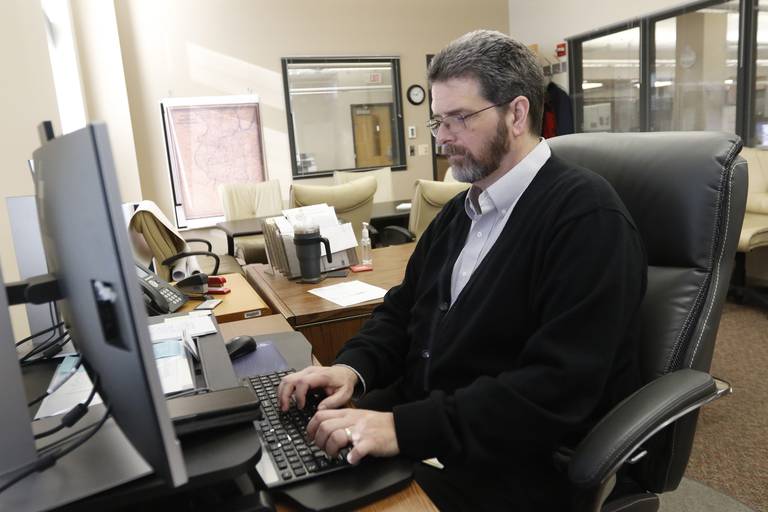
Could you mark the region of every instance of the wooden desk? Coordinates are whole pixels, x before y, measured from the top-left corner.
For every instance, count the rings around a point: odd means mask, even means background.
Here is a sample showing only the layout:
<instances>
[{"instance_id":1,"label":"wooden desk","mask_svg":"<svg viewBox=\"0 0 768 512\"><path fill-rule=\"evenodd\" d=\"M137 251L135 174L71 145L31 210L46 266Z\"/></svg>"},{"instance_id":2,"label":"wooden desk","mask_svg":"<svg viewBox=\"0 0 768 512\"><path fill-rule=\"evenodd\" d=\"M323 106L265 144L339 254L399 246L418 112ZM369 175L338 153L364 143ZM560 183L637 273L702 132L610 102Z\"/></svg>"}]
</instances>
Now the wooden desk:
<instances>
[{"instance_id":1,"label":"wooden desk","mask_svg":"<svg viewBox=\"0 0 768 512\"><path fill-rule=\"evenodd\" d=\"M253 264L245 267L247 279L276 313L281 313L294 329L301 332L309 340L318 359L323 364L330 364L343 344L360 329L365 320L369 318L373 309L381 303L381 299L346 307L342 307L309 293L309 289L350 281L357 280L386 289L401 283L407 262L415 246L415 243L386 247L373 250L374 271L351 273L345 278L328 278L318 284L306 284L289 280L279 274L272 276L270 266L263 264Z\"/></svg>"},{"instance_id":2,"label":"wooden desk","mask_svg":"<svg viewBox=\"0 0 768 512\"><path fill-rule=\"evenodd\" d=\"M223 323L269 315L273 312L266 303L241 274L227 274L223 275L227 280L225 286L231 289L231 293L212 296L223 301L213 311L215 317L219 323ZM202 301L191 299L177 311L184 312L192 311Z\"/></svg>"}]
</instances>

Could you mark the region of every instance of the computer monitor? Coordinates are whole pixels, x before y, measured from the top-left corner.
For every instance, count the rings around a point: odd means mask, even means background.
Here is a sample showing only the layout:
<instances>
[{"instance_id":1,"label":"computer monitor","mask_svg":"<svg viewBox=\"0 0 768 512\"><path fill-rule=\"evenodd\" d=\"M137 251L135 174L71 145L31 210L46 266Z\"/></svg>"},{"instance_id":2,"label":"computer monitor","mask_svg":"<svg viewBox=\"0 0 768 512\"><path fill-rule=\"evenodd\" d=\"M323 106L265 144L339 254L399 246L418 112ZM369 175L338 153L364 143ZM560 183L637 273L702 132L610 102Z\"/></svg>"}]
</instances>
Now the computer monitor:
<instances>
[{"instance_id":1,"label":"computer monitor","mask_svg":"<svg viewBox=\"0 0 768 512\"><path fill-rule=\"evenodd\" d=\"M0 408L2 412L0 419L0 480L5 475L17 470L36 460L37 456L31 429L29 424L27 402L22 382L9 314L6 291L0 270L0 390Z\"/></svg>"},{"instance_id":2,"label":"computer monitor","mask_svg":"<svg viewBox=\"0 0 768 512\"><path fill-rule=\"evenodd\" d=\"M46 142L33 154L36 198L41 233L49 270L58 280L64 298L59 301L59 308L87 369L104 401L110 405L113 417L130 442L157 474L169 485L178 486L187 482L186 469L164 398L150 340L144 303L137 279L122 211L119 191L106 126L95 124Z\"/></svg>"}]
</instances>

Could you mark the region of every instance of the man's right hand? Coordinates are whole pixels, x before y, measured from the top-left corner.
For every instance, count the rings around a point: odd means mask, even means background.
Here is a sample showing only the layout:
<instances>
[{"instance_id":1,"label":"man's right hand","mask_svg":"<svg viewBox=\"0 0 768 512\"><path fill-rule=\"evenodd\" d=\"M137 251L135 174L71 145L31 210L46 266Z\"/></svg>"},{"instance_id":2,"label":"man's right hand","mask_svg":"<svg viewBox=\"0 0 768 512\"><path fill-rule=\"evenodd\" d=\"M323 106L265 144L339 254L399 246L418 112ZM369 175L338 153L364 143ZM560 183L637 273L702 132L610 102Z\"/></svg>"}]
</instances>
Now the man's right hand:
<instances>
[{"instance_id":1,"label":"man's right hand","mask_svg":"<svg viewBox=\"0 0 768 512\"><path fill-rule=\"evenodd\" d=\"M317 388L323 389L328 396L318 404L318 409L330 409L345 406L352 397L358 378L354 371L343 366L324 367L320 366L310 366L298 372L283 377L277 391L281 411L289 410L291 398L295 399L298 409L304 409L307 393L310 389Z\"/></svg>"}]
</instances>

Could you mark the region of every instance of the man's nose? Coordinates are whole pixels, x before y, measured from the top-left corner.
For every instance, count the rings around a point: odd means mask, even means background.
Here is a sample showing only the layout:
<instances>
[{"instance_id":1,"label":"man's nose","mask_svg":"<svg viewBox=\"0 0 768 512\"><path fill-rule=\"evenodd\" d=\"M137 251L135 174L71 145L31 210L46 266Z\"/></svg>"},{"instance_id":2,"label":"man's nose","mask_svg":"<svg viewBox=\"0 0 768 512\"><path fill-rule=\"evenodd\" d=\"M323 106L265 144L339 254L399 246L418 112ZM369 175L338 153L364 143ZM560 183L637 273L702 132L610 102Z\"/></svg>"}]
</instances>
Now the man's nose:
<instances>
[{"instance_id":1,"label":"man's nose","mask_svg":"<svg viewBox=\"0 0 768 512\"><path fill-rule=\"evenodd\" d=\"M452 132L447 128L445 124L440 124L438 128L437 133L435 138L438 145L449 143L453 142L454 138Z\"/></svg>"}]
</instances>

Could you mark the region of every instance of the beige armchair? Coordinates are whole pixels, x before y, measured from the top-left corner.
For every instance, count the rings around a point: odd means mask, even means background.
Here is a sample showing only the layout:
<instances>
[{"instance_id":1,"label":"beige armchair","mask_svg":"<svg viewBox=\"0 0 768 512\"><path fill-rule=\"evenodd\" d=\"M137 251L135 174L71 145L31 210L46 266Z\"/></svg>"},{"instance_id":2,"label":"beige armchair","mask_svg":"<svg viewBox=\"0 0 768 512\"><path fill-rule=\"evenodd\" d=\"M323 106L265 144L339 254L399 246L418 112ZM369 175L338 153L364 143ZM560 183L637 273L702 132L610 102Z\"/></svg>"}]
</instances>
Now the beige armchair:
<instances>
[{"instance_id":1,"label":"beige armchair","mask_svg":"<svg viewBox=\"0 0 768 512\"><path fill-rule=\"evenodd\" d=\"M333 176L335 184L343 184L368 176L373 176L377 182L377 189L373 199L374 203L388 202L393 201L393 189L391 171L391 167L385 167L379 169L367 171L336 171Z\"/></svg>"},{"instance_id":2,"label":"beige armchair","mask_svg":"<svg viewBox=\"0 0 768 512\"><path fill-rule=\"evenodd\" d=\"M758 289L746 287L746 259L747 254L759 248L768 246L768 151L748 147L744 147L740 154L747 162L749 179L746 211L740 235L730 293L738 300L752 300L768 307L768 294L758 293Z\"/></svg>"},{"instance_id":3,"label":"beige armchair","mask_svg":"<svg viewBox=\"0 0 768 512\"><path fill-rule=\"evenodd\" d=\"M356 236L359 242L361 236L362 222L370 222L374 196L377 189L377 180L370 175L344 184L327 186L305 185L294 183L291 188L290 201L291 207L300 207L324 203L334 207L338 218L351 223Z\"/></svg>"},{"instance_id":4,"label":"beige armchair","mask_svg":"<svg viewBox=\"0 0 768 512\"><path fill-rule=\"evenodd\" d=\"M417 240L423 233L434 218L446 203L458 194L469 188L470 184L458 182L440 182L421 179L417 181L413 197L409 220L409 230L415 235Z\"/></svg>"},{"instance_id":5,"label":"beige armchair","mask_svg":"<svg viewBox=\"0 0 768 512\"><path fill-rule=\"evenodd\" d=\"M253 183L240 183L219 185L218 190L227 221L279 215L283 207L279 180L270 180L265 182ZM239 237L235 240L236 256L247 264L254 263L267 263L266 253L263 235L252 235L254 236Z\"/></svg>"}]
</instances>

